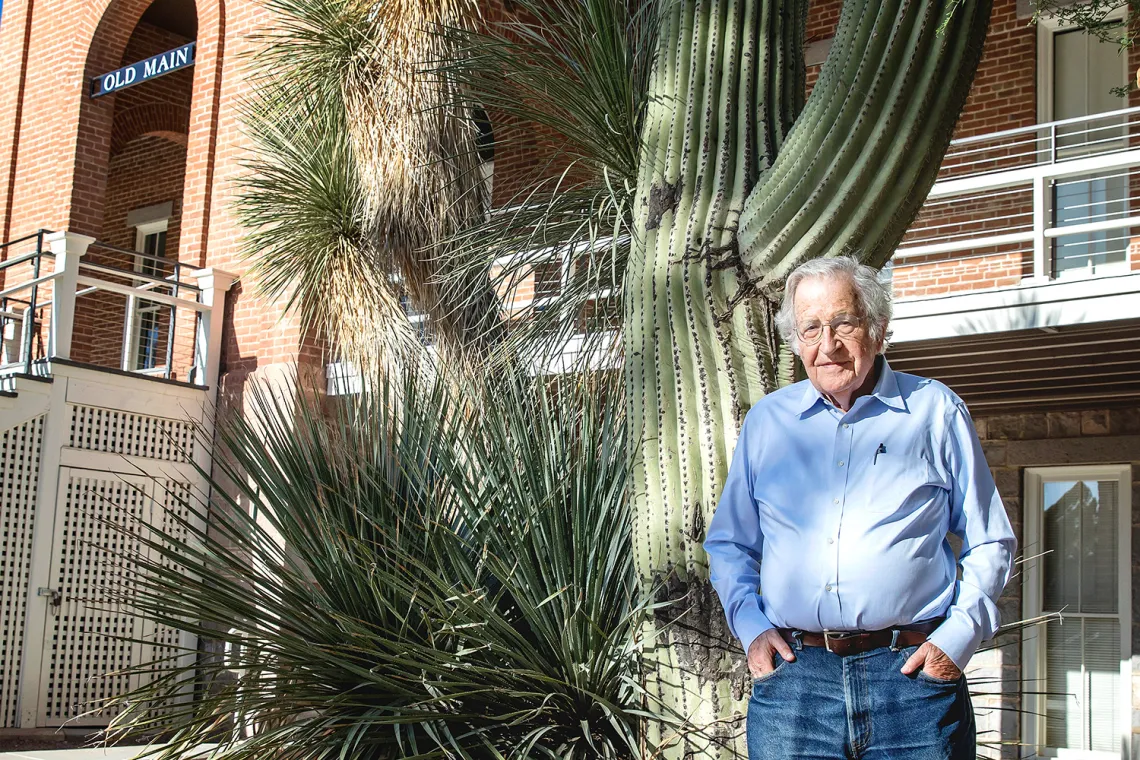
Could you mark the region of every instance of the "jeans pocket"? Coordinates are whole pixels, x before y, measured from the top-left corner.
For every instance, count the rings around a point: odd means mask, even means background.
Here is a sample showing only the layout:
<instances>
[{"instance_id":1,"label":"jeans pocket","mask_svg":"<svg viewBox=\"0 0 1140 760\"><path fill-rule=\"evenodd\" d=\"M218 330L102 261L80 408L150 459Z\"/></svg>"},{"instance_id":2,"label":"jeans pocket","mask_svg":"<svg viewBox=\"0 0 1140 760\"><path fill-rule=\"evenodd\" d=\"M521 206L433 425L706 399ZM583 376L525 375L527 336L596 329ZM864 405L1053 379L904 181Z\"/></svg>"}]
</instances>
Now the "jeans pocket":
<instances>
[{"instance_id":1,"label":"jeans pocket","mask_svg":"<svg viewBox=\"0 0 1140 760\"><path fill-rule=\"evenodd\" d=\"M943 679L928 674L923 670L920 669L917 673L918 680L919 679L935 685L947 686L956 685L961 681L962 676L952 679Z\"/></svg>"},{"instance_id":2,"label":"jeans pocket","mask_svg":"<svg viewBox=\"0 0 1140 760\"><path fill-rule=\"evenodd\" d=\"M753 686L766 682L771 679L784 668L787 663L782 657L778 657L775 662L773 670L759 677L753 677Z\"/></svg>"}]
</instances>

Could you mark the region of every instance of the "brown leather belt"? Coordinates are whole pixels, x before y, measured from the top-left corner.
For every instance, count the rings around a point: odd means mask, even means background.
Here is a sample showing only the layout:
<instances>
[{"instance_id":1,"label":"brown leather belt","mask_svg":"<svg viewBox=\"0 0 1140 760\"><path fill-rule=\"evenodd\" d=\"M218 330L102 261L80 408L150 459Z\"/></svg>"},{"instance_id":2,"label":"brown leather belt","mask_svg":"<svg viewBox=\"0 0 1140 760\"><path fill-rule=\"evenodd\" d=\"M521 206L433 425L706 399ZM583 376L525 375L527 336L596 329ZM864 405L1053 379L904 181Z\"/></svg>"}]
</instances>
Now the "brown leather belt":
<instances>
[{"instance_id":1,"label":"brown leather belt","mask_svg":"<svg viewBox=\"0 0 1140 760\"><path fill-rule=\"evenodd\" d=\"M835 632L826 631L821 633L784 628L777 629L785 641L794 647L798 643L804 646L823 647L829 651L840 656L847 656L861 653L882 647L902 648L919 645L927 640L929 634L941 624L941 619L908 626L873 631Z\"/></svg>"}]
</instances>

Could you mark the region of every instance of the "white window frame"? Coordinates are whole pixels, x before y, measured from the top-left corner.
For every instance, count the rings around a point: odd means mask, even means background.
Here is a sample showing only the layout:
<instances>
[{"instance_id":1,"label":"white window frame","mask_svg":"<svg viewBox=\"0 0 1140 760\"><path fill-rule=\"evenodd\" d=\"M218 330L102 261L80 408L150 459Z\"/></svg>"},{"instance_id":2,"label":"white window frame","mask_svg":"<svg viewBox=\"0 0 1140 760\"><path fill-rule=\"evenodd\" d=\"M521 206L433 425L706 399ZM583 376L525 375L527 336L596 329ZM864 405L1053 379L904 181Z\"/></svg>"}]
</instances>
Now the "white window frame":
<instances>
[{"instance_id":1,"label":"white window frame","mask_svg":"<svg viewBox=\"0 0 1140 760\"><path fill-rule=\"evenodd\" d=\"M136 369L139 363L140 338L139 331L139 315L146 307L140 304L137 296L129 296L128 300L121 369L138 374L161 374L165 372L165 363L150 369ZM135 251L144 252L146 238L151 235L169 231L169 217L135 225ZM133 265L134 272L143 272L144 260L142 256L136 256ZM146 285L146 281L135 281L135 287Z\"/></svg>"},{"instance_id":2,"label":"white window frame","mask_svg":"<svg viewBox=\"0 0 1140 760\"><path fill-rule=\"evenodd\" d=\"M1042 550L1043 483L1053 481L1120 480L1118 511L1118 607L1121 623L1120 684L1118 721L1120 748L1118 753L1091 750L1047 749L1043 745L1045 730L1045 695L1034 693L1046 689L1045 670L1044 623L1023 632L1022 655L1023 710L1022 727L1023 757L1054 757L1063 760L1118 760L1129 757L1131 744L1132 688L1131 651L1132 619L1131 549L1132 469L1130 464L1060 467L1042 467L1026 468L1024 475L1024 555L1031 559L1024 564L1022 595L1023 617L1028 620L1041 616L1043 607L1043 562L1038 556Z\"/></svg>"},{"instance_id":3,"label":"white window frame","mask_svg":"<svg viewBox=\"0 0 1140 760\"><path fill-rule=\"evenodd\" d=\"M1062 24L1060 20L1051 15L1043 15L1036 24L1037 34L1037 110L1038 124L1053 121L1054 61L1054 51L1053 38L1056 34L1077 30L1078 26ZM1125 8L1121 7L1106 14L1104 21L1125 21ZM1127 84L1131 78L1126 55L1121 55L1122 80Z\"/></svg>"},{"instance_id":4,"label":"white window frame","mask_svg":"<svg viewBox=\"0 0 1140 760\"><path fill-rule=\"evenodd\" d=\"M1036 25L1037 35L1037 119L1039 124L1054 121L1054 49L1053 38L1059 33L1075 31L1081 27L1070 24L1064 24L1052 14L1041 16ZM1129 258L1126 246L1124 261L1101 265L1091 276L1098 277L1114 274L1123 274L1130 270ZM1122 21L1126 19L1126 8L1122 6L1105 15L1104 22ZM1121 55L1122 81L1127 85L1131 79L1127 53ZM1062 273L1057 279L1077 279L1090 276L1083 270L1077 269ZM1049 269L1053 268L1052 259L1054 252L1048 251Z\"/></svg>"}]
</instances>

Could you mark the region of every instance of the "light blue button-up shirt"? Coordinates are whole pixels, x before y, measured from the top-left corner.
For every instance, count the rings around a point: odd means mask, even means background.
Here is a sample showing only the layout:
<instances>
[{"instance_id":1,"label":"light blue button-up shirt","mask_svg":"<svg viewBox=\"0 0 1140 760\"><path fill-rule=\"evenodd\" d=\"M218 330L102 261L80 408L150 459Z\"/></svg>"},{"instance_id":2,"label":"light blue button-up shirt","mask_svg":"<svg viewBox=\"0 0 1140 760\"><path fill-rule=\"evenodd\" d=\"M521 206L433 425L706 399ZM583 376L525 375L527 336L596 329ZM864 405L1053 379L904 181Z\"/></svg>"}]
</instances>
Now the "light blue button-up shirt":
<instances>
[{"instance_id":1,"label":"light blue button-up shirt","mask_svg":"<svg viewBox=\"0 0 1140 760\"><path fill-rule=\"evenodd\" d=\"M730 628L746 649L756 637L773 626L812 631L876 630L945 616L946 620L928 638L963 668L982 641L992 637L1000 624L996 601L1009 578L1016 541L964 402L940 382L892 371L884 359L873 393L857 399L846 414L834 407L806 380L765 396L746 415L722 495L704 543L710 562L711 580L721 600ZM957 563L946 534L962 537L961 553Z\"/></svg>"}]
</instances>

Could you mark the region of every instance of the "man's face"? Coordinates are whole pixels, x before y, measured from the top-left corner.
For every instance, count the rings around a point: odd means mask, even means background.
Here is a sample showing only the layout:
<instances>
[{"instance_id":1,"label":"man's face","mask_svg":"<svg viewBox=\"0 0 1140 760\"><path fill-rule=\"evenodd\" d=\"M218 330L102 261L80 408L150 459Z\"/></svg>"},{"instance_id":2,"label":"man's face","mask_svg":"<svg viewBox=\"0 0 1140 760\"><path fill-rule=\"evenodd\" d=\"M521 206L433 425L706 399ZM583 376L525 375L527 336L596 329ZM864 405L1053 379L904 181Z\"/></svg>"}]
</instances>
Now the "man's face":
<instances>
[{"instance_id":1,"label":"man's face","mask_svg":"<svg viewBox=\"0 0 1140 760\"><path fill-rule=\"evenodd\" d=\"M829 327L825 327L818 343L809 346L800 340L800 355L809 379L817 390L834 400L845 397L861 388L872 371L875 358L881 346L870 339L866 321L860 321L852 334L846 337L838 336ZM861 320L862 315L853 287L846 277L832 278L806 278L798 284L794 297L797 330L813 320L827 326L837 316L848 315Z\"/></svg>"}]
</instances>

